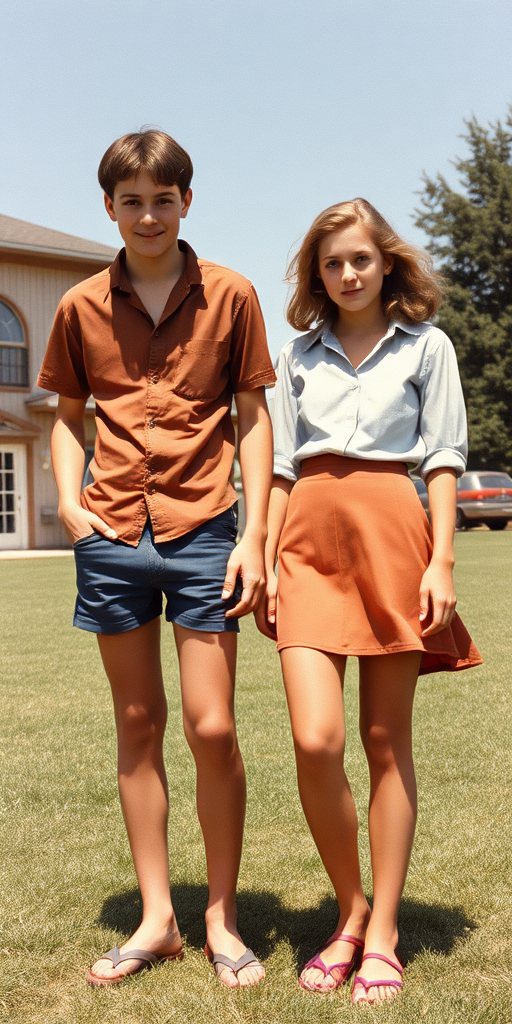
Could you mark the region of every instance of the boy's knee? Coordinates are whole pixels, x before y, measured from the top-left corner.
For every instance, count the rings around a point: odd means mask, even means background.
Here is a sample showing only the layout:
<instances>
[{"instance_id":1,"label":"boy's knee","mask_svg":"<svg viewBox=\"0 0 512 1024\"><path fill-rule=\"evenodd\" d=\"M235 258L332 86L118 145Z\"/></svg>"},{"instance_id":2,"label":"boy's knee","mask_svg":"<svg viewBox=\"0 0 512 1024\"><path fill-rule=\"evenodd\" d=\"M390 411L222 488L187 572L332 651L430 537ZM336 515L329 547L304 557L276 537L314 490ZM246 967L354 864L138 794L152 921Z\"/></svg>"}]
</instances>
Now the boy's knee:
<instances>
[{"instance_id":1,"label":"boy's knee","mask_svg":"<svg viewBox=\"0 0 512 1024\"><path fill-rule=\"evenodd\" d=\"M123 741L133 747L149 747L162 740L167 718L167 709L164 702L160 705L152 707L136 704L128 705L117 718L118 732Z\"/></svg>"},{"instance_id":2,"label":"boy's knee","mask_svg":"<svg viewBox=\"0 0 512 1024\"><path fill-rule=\"evenodd\" d=\"M234 722L230 719L224 719L213 716L205 716L193 721L185 719L184 726L186 737L192 752L200 755L223 760L231 759L237 750L237 740Z\"/></svg>"}]
</instances>

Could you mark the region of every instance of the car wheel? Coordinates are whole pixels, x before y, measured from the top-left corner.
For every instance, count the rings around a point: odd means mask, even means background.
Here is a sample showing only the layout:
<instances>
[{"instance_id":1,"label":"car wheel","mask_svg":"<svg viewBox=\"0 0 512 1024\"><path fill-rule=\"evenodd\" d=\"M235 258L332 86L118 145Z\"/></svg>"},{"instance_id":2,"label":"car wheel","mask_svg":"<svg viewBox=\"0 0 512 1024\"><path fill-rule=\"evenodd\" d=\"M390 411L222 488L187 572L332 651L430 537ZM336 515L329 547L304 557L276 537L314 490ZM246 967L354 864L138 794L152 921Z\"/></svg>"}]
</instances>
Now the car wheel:
<instances>
[{"instance_id":1,"label":"car wheel","mask_svg":"<svg viewBox=\"0 0 512 1024\"><path fill-rule=\"evenodd\" d=\"M465 516L461 509L458 506L456 510L456 514L455 527L456 531L460 531L466 529L467 521Z\"/></svg>"},{"instance_id":2,"label":"car wheel","mask_svg":"<svg viewBox=\"0 0 512 1024\"><path fill-rule=\"evenodd\" d=\"M487 521L487 524L491 530L495 531L499 530L503 530L506 528L508 520L502 519L497 518L492 520Z\"/></svg>"}]
</instances>

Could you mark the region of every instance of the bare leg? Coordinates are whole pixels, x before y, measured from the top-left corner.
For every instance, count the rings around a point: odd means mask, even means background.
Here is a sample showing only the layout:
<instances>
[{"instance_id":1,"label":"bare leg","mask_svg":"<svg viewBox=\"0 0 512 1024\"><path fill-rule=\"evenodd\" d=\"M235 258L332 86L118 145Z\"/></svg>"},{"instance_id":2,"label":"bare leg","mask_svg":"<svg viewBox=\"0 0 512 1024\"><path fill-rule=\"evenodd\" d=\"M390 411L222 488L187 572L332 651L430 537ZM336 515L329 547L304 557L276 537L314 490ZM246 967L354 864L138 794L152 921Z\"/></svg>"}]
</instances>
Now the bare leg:
<instances>
[{"instance_id":1,"label":"bare leg","mask_svg":"<svg viewBox=\"0 0 512 1024\"><path fill-rule=\"evenodd\" d=\"M112 691L118 739L118 769L120 798L143 903L143 915L141 924L132 937L121 948L121 953L139 947L161 956L179 949L181 942L170 896L167 839L168 797L162 750L167 713L160 661L160 619L155 619L143 626L122 634L98 636L100 651ZM110 960L99 960L93 965L94 975L108 978L131 972L141 961L128 960L114 969Z\"/></svg>"},{"instance_id":2,"label":"bare leg","mask_svg":"<svg viewBox=\"0 0 512 1024\"><path fill-rule=\"evenodd\" d=\"M366 937L365 952L378 952L396 961L394 951L398 941L398 908L405 880L413 842L417 807L415 775L412 754L412 710L421 654L416 652L360 658L360 717L361 735L370 770L370 794L369 827L374 891L373 909ZM364 962L360 973L367 981L384 977L399 980L400 974L377 959ZM397 988L381 986L369 989L366 994L362 986L356 986L354 1000L380 1001L392 998L397 993Z\"/></svg>"},{"instance_id":3,"label":"bare leg","mask_svg":"<svg viewBox=\"0 0 512 1024\"><path fill-rule=\"evenodd\" d=\"M236 662L236 634L200 632L175 625L174 629L179 656L185 733L196 763L197 777L197 810L204 838L209 888L209 900L206 916L207 941L211 950L237 960L245 951L246 947L237 930L236 887L241 856L246 794L244 770L237 739L234 715L234 686ZM265 975L262 967L247 967L239 972L238 979L228 967L220 972L220 980L229 988L257 984Z\"/></svg>"},{"instance_id":4,"label":"bare leg","mask_svg":"<svg viewBox=\"0 0 512 1024\"><path fill-rule=\"evenodd\" d=\"M311 649L298 647L281 650L281 660L294 740L300 797L306 818L324 865L334 888L339 906L339 921L332 940L321 955L326 966L352 960L354 946L335 937L343 932L363 939L370 911L362 890L358 858L356 810L343 764L345 737L343 698L343 684L346 658ZM302 972L303 980L323 992L335 987L335 980L314 967Z\"/></svg>"}]
</instances>

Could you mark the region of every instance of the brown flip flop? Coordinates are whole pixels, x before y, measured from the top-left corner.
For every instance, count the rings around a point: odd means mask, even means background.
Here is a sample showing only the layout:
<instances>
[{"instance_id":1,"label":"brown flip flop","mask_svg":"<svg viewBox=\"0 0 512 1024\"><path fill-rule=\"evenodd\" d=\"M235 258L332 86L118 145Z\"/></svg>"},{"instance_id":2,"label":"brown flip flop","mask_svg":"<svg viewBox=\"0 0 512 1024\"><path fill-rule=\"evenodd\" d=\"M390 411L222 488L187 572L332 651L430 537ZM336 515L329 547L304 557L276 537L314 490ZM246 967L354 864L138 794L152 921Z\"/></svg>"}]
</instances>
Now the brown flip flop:
<instances>
[{"instance_id":1,"label":"brown flip flop","mask_svg":"<svg viewBox=\"0 0 512 1024\"><path fill-rule=\"evenodd\" d=\"M129 950L121 954L117 945L97 959L111 959L114 969L122 962L133 959L141 961L140 965L130 972L110 978L100 976L93 973L92 968L87 971L86 980L90 985L100 987L117 984L145 969L149 969L158 964L174 960L181 960L183 956L183 947L174 953L163 956L158 956L148 951L141 949Z\"/></svg>"}]
</instances>

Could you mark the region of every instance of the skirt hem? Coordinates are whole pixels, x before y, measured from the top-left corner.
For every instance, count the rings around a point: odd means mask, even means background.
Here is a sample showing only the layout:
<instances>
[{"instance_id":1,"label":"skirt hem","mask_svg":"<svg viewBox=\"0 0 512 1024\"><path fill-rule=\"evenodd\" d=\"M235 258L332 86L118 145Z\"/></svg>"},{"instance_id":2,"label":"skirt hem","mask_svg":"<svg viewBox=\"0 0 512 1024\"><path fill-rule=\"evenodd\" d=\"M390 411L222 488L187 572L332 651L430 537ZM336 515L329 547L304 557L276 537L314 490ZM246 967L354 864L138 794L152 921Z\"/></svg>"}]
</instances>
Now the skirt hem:
<instances>
[{"instance_id":1,"label":"skirt hem","mask_svg":"<svg viewBox=\"0 0 512 1024\"><path fill-rule=\"evenodd\" d=\"M300 647L318 650L326 653L349 657L377 656L417 651L427 657L420 664L419 675L440 671L460 671L483 664L483 660L480 656L471 658L457 658L449 652L438 651L434 652L421 645L398 645L391 647L347 649L331 645L326 645L301 639L302 640L278 641L276 646L279 653L282 649Z\"/></svg>"}]
</instances>

